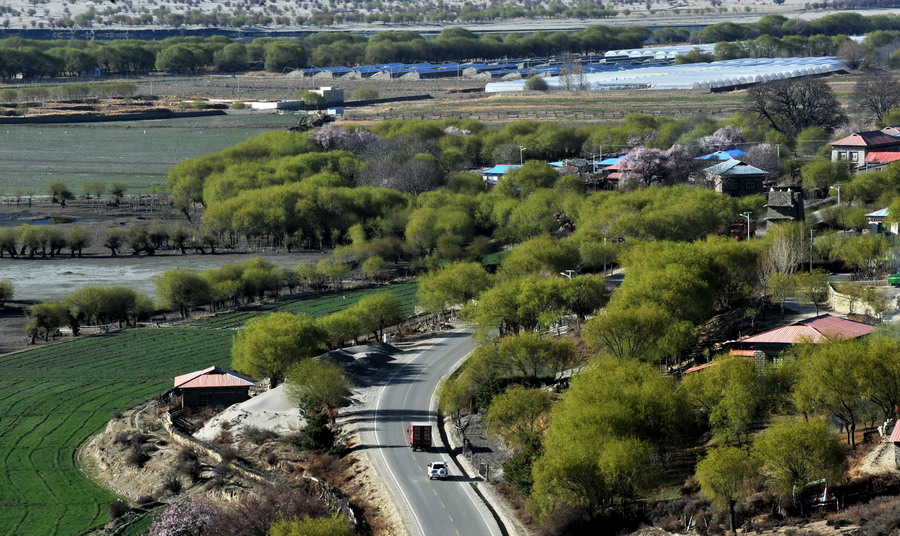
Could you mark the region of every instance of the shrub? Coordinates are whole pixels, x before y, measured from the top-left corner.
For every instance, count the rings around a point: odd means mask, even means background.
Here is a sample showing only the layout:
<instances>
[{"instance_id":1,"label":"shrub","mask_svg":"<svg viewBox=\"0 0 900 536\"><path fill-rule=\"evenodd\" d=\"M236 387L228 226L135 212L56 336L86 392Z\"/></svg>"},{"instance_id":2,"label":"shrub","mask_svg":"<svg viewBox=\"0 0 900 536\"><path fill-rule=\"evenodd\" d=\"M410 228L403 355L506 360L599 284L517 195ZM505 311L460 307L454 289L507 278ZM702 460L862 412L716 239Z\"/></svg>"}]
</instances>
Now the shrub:
<instances>
[{"instance_id":1,"label":"shrub","mask_svg":"<svg viewBox=\"0 0 900 536\"><path fill-rule=\"evenodd\" d=\"M247 105L242 101L235 101L231 103L231 108L237 110L242 110L247 108Z\"/></svg>"},{"instance_id":2,"label":"shrub","mask_svg":"<svg viewBox=\"0 0 900 536\"><path fill-rule=\"evenodd\" d=\"M145 463L150 460L150 456L145 452L142 446L138 445L131 445L129 452L126 456L125 461L128 465L140 468L143 468Z\"/></svg>"},{"instance_id":3,"label":"shrub","mask_svg":"<svg viewBox=\"0 0 900 536\"><path fill-rule=\"evenodd\" d=\"M183 485L180 479L173 473L169 473L164 479L162 485L162 489L171 493L176 494L180 493L183 489Z\"/></svg>"},{"instance_id":4,"label":"shrub","mask_svg":"<svg viewBox=\"0 0 900 536\"><path fill-rule=\"evenodd\" d=\"M108 506L107 514L109 521L113 521L123 516L129 509L127 504L123 501L119 499L111 502Z\"/></svg>"},{"instance_id":5,"label":"shrub","mask_svg":"<svg viewBox=\"0 0 900 536\"><path fill-rule=\"evenodd\" d=\"M143 495L138 498L137 501L138 504L143 506L148 505L153 503L157 500L155 496L151 495Z\"/></svg>"},{"instance_id":6,"label":"shrub","mask_svg":"<svg viewBox=\"0 0 900 536\"><path fill-rule=\"evenodd\" d=\"M524 87L526 90L535 91L547 91L549 87L546 81L543 77L534 76L525 81Z\"/></svg>"},{"instance_id":7,"label":"shrub","mask_svg":"<svg viewBox=\"0 0 900 536\"><path fill-rule=\"evenodd\" d=\"M305 450L331 451L334 447L335 435L329 426L329 419L327 415L321 414L307 417L307 424L301 432L298 447Z\"/></svg>"},{"instance_id":8,"label":"shrub","mask_svg":"<svg viewBox=\"0 0 900 536\"><path fill-rule=\"evenodd\" d=\"M270 430L265 429L253 426L245 426L242 432L241 436L243 440L249 441L257 445L260 445L270 440L277 438L278 434Z\"/></svg>"},{"instance_id":9,"label":"shrub","mask_svg":"<svg viewBox=\"0 0 900 536\"><path fill-rule=\"evenodd\" d=\"M374 88L365 87L354 90L351 96L351 100L358 101L374 100L379 98L379 92Z\"/></svg>"}]
</instances>

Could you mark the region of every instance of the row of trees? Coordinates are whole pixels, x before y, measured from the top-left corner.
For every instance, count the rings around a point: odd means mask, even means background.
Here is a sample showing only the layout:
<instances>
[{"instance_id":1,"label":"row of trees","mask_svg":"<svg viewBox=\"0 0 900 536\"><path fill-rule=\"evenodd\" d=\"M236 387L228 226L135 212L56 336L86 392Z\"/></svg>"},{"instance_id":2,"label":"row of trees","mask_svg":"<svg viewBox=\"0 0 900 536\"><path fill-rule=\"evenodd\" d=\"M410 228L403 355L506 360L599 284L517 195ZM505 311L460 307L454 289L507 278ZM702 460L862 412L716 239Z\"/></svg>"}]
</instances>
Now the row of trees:
<instances>
[{"instance_id":1,"label":"row of trees","mask_svg":"<svg viewBox=\"0 0 900 536\"><path fill-rule=\"evenodd\" d=\"M276 313L252 319L236 334L232 347L232 368L257 378L269 378L273 387L282 382L286 376L296 376L295 390L299 399L308 400L312 387L299 379L313 377L306 368L292 374L292 368L321 353L327 345L338 347L369 332L380 338L386 328L400 322L404 316L402 306L396 297L388 293L380 293L365 297L352 307L331 315L316 319L306 315L295 315L287 313ZM323 409L310 406L306 409Z\"/></svg>"},{"instance_id":2,"label":"row of trees","mask_svg":"<svg viewBox=\"0 0 900 536\"><path fill-rule=\"evenodd\" d=\"M155 305L150 298L127 287L114 285L107 287L90 286L81 288L68 294L61 300L38 303L28 308L25 330L31 339L29 343L34 344L39 337L47 340L62 327L68 327L74 336L78 336L82 325L95 325L113 323L135 326L138 321L149 319L155 310Z\"/></svg>"},{"instance_id":3,"label":"row of trees","mask_svg":"<svg viewBox=\"0 0 900 536\"><path fill-rule=\"evenodd\" d=\"M246 44L223 37L174 37L158 42L121 40L106 44L93 41L42 41L13 38L0 40L4 53L0 59L0 77L9 79L20 73L30 78L91 73L95 67L124 74L154 70L184 72L206 69L234 72L260 67L272 72L305 67L424 61L456 61L471 58L499 58L544 56L574 53L597 53L615 49L639 47L654 34L647 28L633 26L618 28L597 25L578 32L540 32L526 36L516 33L500 36L493 34L478 35L461 28L445 28L435 39L427 40L414 31L386 32L369 37L339 32L312 34L302 40L260 38ZM839 13L808 21L769 14L756 23L744 24L720 23L695 31L690 37L691 42L720 43L715 56L722 59L752 55L770 57L780 55L832 55L846 38L836 36L878 33L871 41L873 49L882 49L900 27L897 16L864 17L855 13ZM687 36L674 34L661 37L669 41Z\"/></svg>"}]
</instances>

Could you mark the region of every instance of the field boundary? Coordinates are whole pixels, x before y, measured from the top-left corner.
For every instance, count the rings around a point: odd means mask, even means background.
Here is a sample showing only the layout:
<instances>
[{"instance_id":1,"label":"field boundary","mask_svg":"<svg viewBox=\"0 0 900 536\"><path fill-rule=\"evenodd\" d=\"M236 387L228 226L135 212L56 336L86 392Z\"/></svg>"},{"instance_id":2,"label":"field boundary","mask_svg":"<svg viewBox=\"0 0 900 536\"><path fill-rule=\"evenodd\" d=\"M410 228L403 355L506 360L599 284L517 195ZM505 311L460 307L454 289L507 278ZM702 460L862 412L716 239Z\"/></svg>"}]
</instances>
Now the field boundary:
<instances>
[{"instance_id":1,"label":"field boundary","mask_svg":"<svg viewBox=\"0 0 900 536\"><path fill-rule=\"evenodd\" d=\"M185 118L221 115L227 115L224 110L176 112L166 109L145 112L109 115L86 114L82 115L71 114L73 115L61 114L25 117L15 116L0 116L0 124L16 125L35 124L82 123L110 122Z\"/></svg>"}]
</instances>

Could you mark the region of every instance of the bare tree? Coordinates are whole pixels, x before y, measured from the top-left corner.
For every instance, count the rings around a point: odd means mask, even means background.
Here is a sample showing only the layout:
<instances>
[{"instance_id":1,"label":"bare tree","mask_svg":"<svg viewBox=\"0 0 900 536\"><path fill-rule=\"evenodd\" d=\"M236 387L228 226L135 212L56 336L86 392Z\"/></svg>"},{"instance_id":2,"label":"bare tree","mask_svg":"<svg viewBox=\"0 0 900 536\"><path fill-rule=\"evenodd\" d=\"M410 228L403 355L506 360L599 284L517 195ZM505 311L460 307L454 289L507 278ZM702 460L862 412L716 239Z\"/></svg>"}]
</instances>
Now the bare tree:
<instances>
[{"instance_id":1,"label":"bare tree","mask_svg":"<svg viewBox=\"0 0 900 536\"><path fill-rule=\"evenodd\" d=\"M851 39L846 39L838 48L836 52L836 56L845 62L849 69L858 69L862 66L870 52L869 47L865 44L856 42Z\"/></svg>"},{"instance_id":2,"label":"bare tree","mask_svg":"<svg viewBox=\"0 0 900 536\"><path fill-rule=\"evenodd\" d=\"M900 92L897 91L898 77L890 72L869 72L862 76L854 86L851 96L851 106L853 111L864 116L867 121L874 120L880 122L887 113L892 109L900 106Z\"/></svg>"},{"instance_id":3,"label":"bare tree","mask_svg":"<svg viewBox=\"0 0 900 536\"><path fill-rule=\"evenodd\" d=\"M747 103L749 111L758 114L776 130L787 135L794 136L807 127L818 126L830 132L846 122L847 118L832 90L823 79L805 77L798 79L783 80L758 86L748 90Z\"/></svg>"},{"instance_id":4,"label":"bare tree","mask_svg":"<svg viewBox=\"0 0 900 536\"><path fill-rule=\"evenodd\" d=\"M584 67L578 59L570 58L566 59L564 64L560 70L560 80L564 88L568 91L575 91L587 89L586 84Z\"/></svg>"},{"instance_id":5,"label":"bare tree","mask_svg":"<svg viewBox=\"0 0 900 536\"><path fill-rule=\"evenodd\" d=\"M775 149L769 144L763 143L752 146L747 152L749 153L743 159L746 163L756 167L765 171L776 177L781 176L784 171L782 163Z\"/></svg>"}]
</instances>

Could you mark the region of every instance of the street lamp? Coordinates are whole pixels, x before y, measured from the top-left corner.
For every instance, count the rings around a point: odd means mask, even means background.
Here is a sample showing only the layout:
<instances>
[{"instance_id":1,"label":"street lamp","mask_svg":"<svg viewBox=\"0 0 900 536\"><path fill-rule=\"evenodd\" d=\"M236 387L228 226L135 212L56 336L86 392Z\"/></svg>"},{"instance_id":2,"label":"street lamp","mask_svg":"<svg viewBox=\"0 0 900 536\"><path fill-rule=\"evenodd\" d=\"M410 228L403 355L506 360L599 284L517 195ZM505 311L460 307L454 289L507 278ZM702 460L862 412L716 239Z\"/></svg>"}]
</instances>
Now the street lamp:
<instances>
[{"instance_id":1,"label":"street lamp","mask_svg":"<svg viewBox=\"0 0 900 536\"><path fill-rule=\"evenodd\" d=\"M751 239L750 238L751 232L751 218L752 212L743 212L745 213L741 213L741 216L747 219L747 240Z\"/></svg>"},{"instance_id":2,"label":"street lamp","mask_svg":"<svg viewBox=\"0 0 900 536\"><path fill-rule=\"evenodd\" d=\"M841 188L842 184L840 183L836 183L836 184L829 187L829 192L832 188L833 189L837 190L837 205L841 205Z\"/></svg>"},{"instance_id":3,"label":"street lamp","mask_svg":"<svg viewBox=\"0 0 900 536\"><path fill-rule=\"evenodd\" d=\"M520 166L523 165L524 165L523 154L526 149L523 145L519 147L520 151Z\"/></svg>"}]
</instances>

